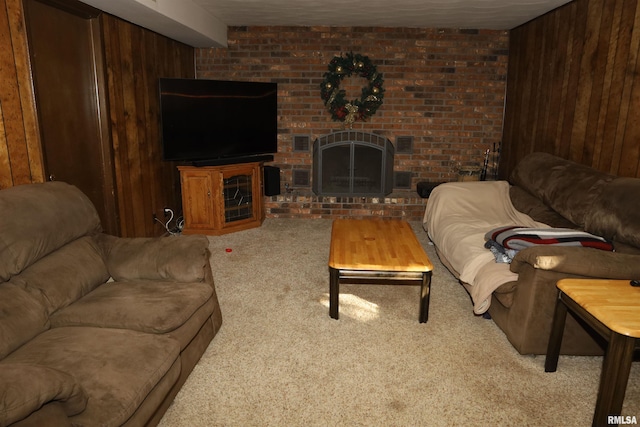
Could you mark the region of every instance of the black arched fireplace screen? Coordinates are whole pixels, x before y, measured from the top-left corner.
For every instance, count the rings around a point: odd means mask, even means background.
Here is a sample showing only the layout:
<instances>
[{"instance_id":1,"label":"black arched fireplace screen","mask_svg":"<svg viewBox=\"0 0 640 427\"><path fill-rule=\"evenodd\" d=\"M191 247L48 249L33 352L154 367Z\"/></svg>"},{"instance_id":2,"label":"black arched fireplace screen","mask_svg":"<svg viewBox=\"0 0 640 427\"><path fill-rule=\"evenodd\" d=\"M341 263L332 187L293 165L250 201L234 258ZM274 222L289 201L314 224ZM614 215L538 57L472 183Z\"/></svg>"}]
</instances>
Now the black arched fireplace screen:
<instances>
[{"instance_id":1,"label":"black arched fireplace screen","mask_svg":"<svg viewBox=\"0 0 640 427\"><path fill-rule=\"evenodd\" d=\"M392 192L393 184L394 147L388 139L382 136L370 133L351 131L340 131L317 138L313 146L313 190L317 195L326 196L385 196Z\"/></svg>"}]
</instances>

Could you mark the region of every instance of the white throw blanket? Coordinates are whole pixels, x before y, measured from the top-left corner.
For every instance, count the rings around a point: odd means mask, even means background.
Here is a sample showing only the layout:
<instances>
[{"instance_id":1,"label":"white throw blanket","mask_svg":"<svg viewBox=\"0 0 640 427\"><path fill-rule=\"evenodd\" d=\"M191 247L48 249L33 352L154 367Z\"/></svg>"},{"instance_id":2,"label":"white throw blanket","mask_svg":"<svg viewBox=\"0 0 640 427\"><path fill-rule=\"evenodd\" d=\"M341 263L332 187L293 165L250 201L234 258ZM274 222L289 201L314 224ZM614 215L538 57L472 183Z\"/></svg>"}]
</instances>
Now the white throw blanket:
<instances>
[{"instance_id":1,"label":"white throw blanket","mask_svg":"<svg viewBox=\"0 0 640 427\"><path fill-rule=\"evenodd\" d=\"M509 195L509 185L507 181L480 181L476 182L452 182L439 185L430 193L423 221L423 225L431 239L441 253L460 276L459 279L466 284L474 304L474 312L479 315L489 309L492 292L503 284L517 279L517 274L509 271L509 264L496 263L494 255L484 247L486 233L499 226L516 225L527 227L547 228L547 225L537 222L527 215L516 210L512 204Z\"/></svg>"}]
</instances>

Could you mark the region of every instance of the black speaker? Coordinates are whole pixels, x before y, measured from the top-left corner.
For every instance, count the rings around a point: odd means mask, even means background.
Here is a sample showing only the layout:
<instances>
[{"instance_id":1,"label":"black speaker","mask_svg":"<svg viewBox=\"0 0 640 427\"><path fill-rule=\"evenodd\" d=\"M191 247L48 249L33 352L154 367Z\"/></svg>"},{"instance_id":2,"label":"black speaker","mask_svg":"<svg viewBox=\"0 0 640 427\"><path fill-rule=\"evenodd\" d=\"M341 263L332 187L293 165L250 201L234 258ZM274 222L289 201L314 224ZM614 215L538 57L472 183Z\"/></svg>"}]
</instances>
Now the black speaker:
<instances>
[{"instance_id":1,"label":"black speaker","mask_svg":"<svg viewBox=\"0 0 640 427\"><path fill-rule=\"evenodd\" d=\"M264 196L274 196L280 194L280 168L272 166L264 166Z\"/></svg>"},{"instance_id":2,"label":"black speaker","mask_svg":"<svg viewBox=\"0 0 640 427\"><path fill-rule=\"evenodd\" d=\"M429 198L430 195L433 189L440 184L442 183L440 182L426 182L422 181L424 182L418 182L417 185L417 191L420 197L423 198Z\"/></svg>"}]
</instances>

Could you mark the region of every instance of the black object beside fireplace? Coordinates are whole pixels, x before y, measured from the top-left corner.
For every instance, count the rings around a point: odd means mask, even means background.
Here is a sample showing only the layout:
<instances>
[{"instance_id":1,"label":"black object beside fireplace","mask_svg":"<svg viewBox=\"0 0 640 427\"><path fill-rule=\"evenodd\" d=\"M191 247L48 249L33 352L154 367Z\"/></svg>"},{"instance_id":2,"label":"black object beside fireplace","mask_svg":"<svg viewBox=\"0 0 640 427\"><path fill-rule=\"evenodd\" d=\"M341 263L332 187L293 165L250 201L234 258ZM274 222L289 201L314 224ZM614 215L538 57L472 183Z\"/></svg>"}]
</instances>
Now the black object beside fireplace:
<instances>
[{"instance_id":1,"label":"black object beside fireplace","mask_svg":"<svg viewBox=\"0 0 640 427\"><path fill-rule=\"evenodd\" d=\"M318 138L313 144L313 183L312 187L315 194L323 196L385 196L393 191L393 177L394 147L390 140L382 136L376 134L349 130L331 133Z\"/></svg>"}]
</instances>

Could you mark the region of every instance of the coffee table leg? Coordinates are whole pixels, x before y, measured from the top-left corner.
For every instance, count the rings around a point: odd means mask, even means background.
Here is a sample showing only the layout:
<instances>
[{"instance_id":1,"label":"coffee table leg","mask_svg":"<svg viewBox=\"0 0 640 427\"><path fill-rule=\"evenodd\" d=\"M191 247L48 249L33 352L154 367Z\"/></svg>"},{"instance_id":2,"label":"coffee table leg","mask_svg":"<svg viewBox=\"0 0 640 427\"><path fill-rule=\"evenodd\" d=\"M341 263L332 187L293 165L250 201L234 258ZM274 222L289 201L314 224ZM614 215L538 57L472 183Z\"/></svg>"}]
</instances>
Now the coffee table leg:
<instances>
[{"instance_id":1,"label":"coffee table leg","mask_svg":"<svg viewBox=\"0 0 640 427\"><path fill-rule=\"evenodd\" d=\"M329 267L330 279L330 290L329 313L331 318L335 319L339 319L338 311L338 307L339 283L339 270L331 267Z\"/></svg>"},{"instance_id":2,"label":"coffee table leg","mask_svg":"<svg viewBox=\"0 0 640 427\"><path fill-rule=\"evenodd\" d=\"M428 319L430 292L431 279L432 273L430 272L424 272L423 274L421 288L421 295L420 306L419 323L426 323Z\"/></svg>"}]
</instances>

